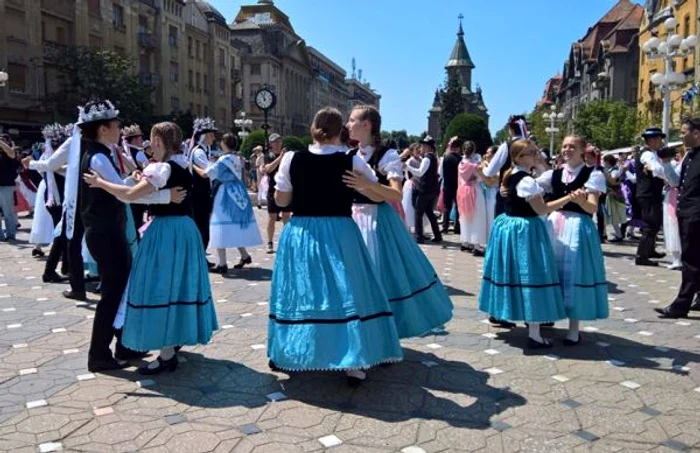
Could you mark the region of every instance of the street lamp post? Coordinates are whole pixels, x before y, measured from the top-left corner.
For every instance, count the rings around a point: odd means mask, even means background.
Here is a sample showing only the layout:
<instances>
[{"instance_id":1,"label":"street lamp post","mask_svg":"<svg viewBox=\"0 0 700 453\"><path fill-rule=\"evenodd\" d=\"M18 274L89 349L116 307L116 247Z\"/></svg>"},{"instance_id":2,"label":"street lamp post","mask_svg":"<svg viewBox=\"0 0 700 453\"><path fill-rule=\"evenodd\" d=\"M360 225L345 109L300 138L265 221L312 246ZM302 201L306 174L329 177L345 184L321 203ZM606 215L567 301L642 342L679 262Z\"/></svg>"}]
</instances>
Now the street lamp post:
<instances>
[{"instance_id":1,"label":"street lamp post","mask_svg":"<svg viewBox=\"0 0 700 453\"><path fill-rule=\"evenodd\" d=\"M241 141L241 145L247 136L251 133L247 131L252 127L253 121L247 117L245 112L241 112L240 117L234 120L235 126L241 130L237 134Z\"/></svg>"},{"instance_id":2,"label":"street lamp post","mask_svg":"<svg viewBox=\"0 0 700 453\"><path fill-rule=\"evenodd\" d=\"M664 73L656 73L652 75L651 81L663 95L663 123L662 128L664 133L669 136L671 117L671 92L683 86L687 82L685 74L674 71L674 59L679 58L685 58L693 54L697 43L697 36L693 35L683 38L675 33L678 23L672 16L664 21L664 27L669 34L665 41L653 36L642 45L642 49L648 59L662 59L664 63Z\"/></svg>"},{"instance_id":3,"label":"street lamp post","mask_svg":"<svg viewBox=\"0 0 700 453\"><path fill-rule=\"evenodd\" d=\"M543 115L544 120L549 122L549 126L544 130L550 134L550 152L554 155L555 142L556 134L561 130L555 125L564 119L564 114L556 111L556 106L552 105L550 108L550 112L545 112Z\"/></svg>"},{"instance_id":4,"label":"street lamp post","mask_svg":"<svg viewBox=\"0 0 700 453\"><path fill-rule=\"evenodd\" d=\"M6 84L9 78L8 74L4 71L0 71L0 87L4 87Z\"/></svg>"}]
</instances>

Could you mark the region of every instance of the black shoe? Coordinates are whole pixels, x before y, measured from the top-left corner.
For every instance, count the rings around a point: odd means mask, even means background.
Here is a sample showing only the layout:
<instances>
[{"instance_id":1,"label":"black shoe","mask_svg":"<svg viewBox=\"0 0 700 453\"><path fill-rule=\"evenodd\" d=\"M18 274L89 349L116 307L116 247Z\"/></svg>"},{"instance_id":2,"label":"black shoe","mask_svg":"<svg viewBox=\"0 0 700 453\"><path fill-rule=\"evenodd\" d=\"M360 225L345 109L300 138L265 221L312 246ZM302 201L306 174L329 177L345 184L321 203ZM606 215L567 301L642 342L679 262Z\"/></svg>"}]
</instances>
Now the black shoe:
<instances>
[{"instance_id":1,"label":"black shoe","mask_svg":"<svg viewBox=\"0 0 700 453\"><path fill-rule=\"evenodd\" d=\"M638 258L635 259L635 264L638 266L658 267L658 262L655 262L648 259Z\"/></svg>"},{"instance_id":2,"label":"black shoe","mask_svg":"<svg viewBox=\"0 0 700 453\"><path fill-rule=\"evenodd\" d=\"M485 251L481 249L477 248L474 248L472 255L475 257L484 257L485 255Z\"/></svg>"},{"instance_id":3,"label":"black shoe","mask_svg":"<svg viewBox=\"0 0 700 453\"><path fill-rule=\"evenodd\" d=\"M245 265L249 265L252 264L252 257L248 256L247 258L241 258L241 260L237 264L233 266L235 270L236 269L242 269Z\"/></svg>"},{"instance_id":4,"label":"black shoe","mask_svg":"<svg viewBox=\"0 0 700 453\"><path fill-rule=\"evenodd\" d=\"M564 339L562 343L566 346L575 346L579 344L580 344L581 340L580 334L579 337L576 341L566 338Z\"/></svg>"},{"instance_id":5,"label":"black shoe","mask_svg":"<svg viewBox=\"0 0 700 453\"><path fill-rule=\"evenodd\" d=\"M275 363L271 360L269 360L268 365L269 369L276 372L281 371L281 369L277 367Z\"/></svg>"},{"instance_id":6,"label":"black shoe","mask_svg":"<svg viewBox=\"0 0 700 453\"><path fill-rule=\"evenodd\" d=\"M45 257L45 253L41 250L37 249L33 249L32 252L32 257L38 258L39 257Z\"/></svg>"},{"instance_id":7,"label":"black shoe","mask_svg":"<svg viewBox=\"0 0 700 453\"><path fill-rule=\"evenodd\" d=\"M268 242L267 247L267 254L273 254L274 252L274 247L272 242Z\"/></svg>"},{"instance_id":8,"label":"black shoe","mask_svg":"<svg viewBox=\"0 0 700 453\"><path fill-rule=\"evenodd\" d=\"M682 313L674 311L668 307L666 308L654 308L654 311L660 315L659 318L664 319L679 319L688 317L688 313Z\"/></svg>"},{"instance_id":9,"label":"black shoe","mask_svg":"<svg viewBox=\"0 0 700 453\"><path fill-rule=\"evenodd\" d=\"M178 359L176 354L171 359L167 360L162 360L160 356L157 358L158 366L154 368L149 368L148 365L139 368L138 372L143 375L154 375L159 374L165 371L173 372L176 371L178 364Z\"/></svg>"},{"instance_id":10,"label":"black shoe","mask_svg":"<svg viewBox=\"0 0 700 453\"><path fill-rule=\"evenodd\" d=\"M85 275L84 280L86 283L95 283L100 282L100 277L98 276L86 276ZM64 275L66 275L65 273Z\"/></svg>"},{"instance_id":11,"label":"black shoe","mask_svg":"<svg viewBox=\"0 0 700 453\"><path fill-rule=\"evenodd\" d=\"M221 266L216 266L212 268L209 269L210 274L211 273L225 275L228 271L228 267L225 265Z\"/></svg>"},{"instance_id":12,"label":"black shoe","mask_svg":"<svg viewBox=\"0 0 700 453\"><path fill-rule=\"evenodd\" d=\"M431 239L432 244L433 243L441 243L443 240L442 236L441 236Z\"/></svg>"},{"instance_id":13,"label":"black shoe","mask_svg":"<svg viewBox=\"0 0 700 453\"><path fill-rule=\"evenodd\" d=\"M62 294L64 298L66 298L81 301L86 301L87 299L86 294L84 293L75 293L72 291L63 291Z\"/></svg>"},{"instance_id":14,"label":"black shoe","mask_svg":"<svg viewBox=\"0 0 700 453\"><path fill-rule=\"evenodd\" d=\"M539 327L550 328L554 327L555 322L547 322L545 323L541 323Z\"/></svg>"},{"instance_id":15,"label":"black shoe","mask_svg":"<svg viewBox=\"0 0 700 453\"><path fill-rule=\"evenodd\" d=\"M612 244L613 243L620 243L624 241L625 240L621 237L614 237L614 238L609 240L608 242Z\"/></svg>"},{"instance_id":16,"label":"black shoe","mask_svg":"<svg viewBox=\"0 0 700 453\"><path fill-rule=\"evenodd\" d=\"M128 363L124 362L120 362L113 358L98 360L88 360L88 370L93 373L97 372L101 372L119 370L128 367Z\"/></svg>"},{"instance_id":17,"label":"black shoe","mask_svg":"<svg viewBox=\"0 0 700 453\"><path fill-rule=\"evenodd\" d=\"M650 255L649 258L657 259L661 259L665 257L666 257L666 253L653 251Z\"/></svg>"},{"instance_id":18,"label":"black shoe","mask_svg":"<svg viewBox=\"0 0 700 453\"><path fill-rule=\"evenodd\" d=\"M447 234L449 230L449 228L444 228L439 231L443 234Z\"/></svg>"},{"instance_id":19,"label":"black shoe","mask_svg":"<svg viewBox=\"0 0 700 453\"><path fill-rule=\"evenodd\" d=\"M69 268L64 266L62 266L60 271L61 275L68 277L69 277L70 273Z\"/></svg>"},{"instance_id":20,"label":"black shoe","mask_svg":"<svg viewBox=\"0 0 700 453\"><path fill-rule=\"evenodd\" d=\"M465 252L469 251L467 246L463 245L460 245L460 250L461 252Z\"/></svg>"},{"instance_id":21,"label":"black shoe","mask_svg":"<svg viewBox=\"0 0 700 453\"><path fill-rule=\"evenodd\" d=\"M63 277L58 275L55 271L51 273L45 274L42 275L42 281L45 283L62 283L66 281L67 281L67 277Z\"/></svg>"},{"instance_id":22,"label":"black shoe","mask_svg":"<svg viewBox=\"0 0 700 453\"><path fill-rule=\"evenodd\" d=\"M217 266L214 263L207 261L207 265L209 269L212 269Z\"/></svg>"},{"instance_id":23,"label":"black shoe","mask_svg":"<svg viewBox=\"0 0 700 453\"><path fill-rule=\"evenodd\" d=\"M489 317L489 321L494 327L498 327L502 328L511 329L516 327L516 324L505 320L499 320L493 317Z\"/></svg>"},{"instance_id":24,"label":"black shoe","mask_svg":"<svg viewBox=\"0 0 700 453\"><path fill-rule=\"evenodd\" d=\"M148 352L141 352L130 349L123 346L117 346L117 349L115 353L115 360L122 361L139 360L149 356L151 354Z\"/></svg>"},{"instance_id":25,"label":"black shoe","mask_svg":"<svg viewBox=\"0 0 700 453\"><path fill-rule=\"evenodd\" d=\"M419 244L425 244L425 239L421 238L416 238L416 243Z\"/></svg>"},{"instance_id":26,"label":"black shoe","mask_svg":"<svg viewBox=\"0 0 700 453\"><path fill-rule=\"evenodd\" d=\"M348 386L352 388L356 388L366 381L366 378L364 379L352 376L346 376Z\"/></svg>"},{"instance_id":27,"label":"black shoe","mask_svg":"<svg viewBox=\"0 0 700 453\"><path fill-rule=\"evenodd\" d=\"M528 342L528 348L531 349L547 349L552 347L553 346L550 342L545 339L544 338L544 343L539 342L529 337Z\"/></svg>"},{"instance_id":28,"label":"black shoe","mask_svg":"<svg viewBox=\"0 0 700 453\"><path fill-rule=\"evenodd\" d=\"M700 297L696 297L689 310L692 311L700 311Z\"/></svg>"}]
</instances>

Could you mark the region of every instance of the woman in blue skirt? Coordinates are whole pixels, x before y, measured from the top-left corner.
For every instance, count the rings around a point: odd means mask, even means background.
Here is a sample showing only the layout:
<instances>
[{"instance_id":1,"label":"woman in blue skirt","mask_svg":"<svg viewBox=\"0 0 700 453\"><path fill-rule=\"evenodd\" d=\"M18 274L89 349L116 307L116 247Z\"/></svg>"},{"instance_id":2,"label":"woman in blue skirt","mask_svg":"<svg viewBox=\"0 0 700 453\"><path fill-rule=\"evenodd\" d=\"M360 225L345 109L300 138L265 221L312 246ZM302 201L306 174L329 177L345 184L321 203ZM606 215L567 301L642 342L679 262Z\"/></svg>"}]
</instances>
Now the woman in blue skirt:
<instances>
[{"instance_id":1,"label":"woman in blue skirt","mask_svg":"<svg viewBox=\"0 0 700 453\"><path fill-rule=\"evenodd\" d=\"M281 233L272 279L268 333L268 353L271 367L290 371L345 370L351 385L359 384L367 376L364 370L378 364L402 360L402 353L388 300L373 270L371 260L359 230L351 217L354 191L342 182L346 171L356 171L374 180L373 172L360 157L346 154L347 149L339 143L343 119L336 109L324 108L316 114L311 129L315 144L309 147L309 152L285 152L277 174L275 201L280 206L293 205L293 216Z\"/></svg>"},{"instance_id":2,"label":"woman in blue skirt","mask_svg":"<svg viewBox=\"0 0 700 453\"><path fill-rule=\"evenodd\" d=\"M606 179L602 172L586 165L583 159L586 143L582 137L570 136L564 139L561 150L564 161L563 167L545 173L536 180L553 198L560 198L576 191L585 191L585 196L565 205L549 215L548 220L551 226L553 248L562 289L566 314L570 321L569 329L563 344L571 346L576 345L580 342L579 327L579 320L589 321L608 318L609 314L606 272L599 234L591 216L597 212L599 195L607 192Z\"/></svg>"},{"instance_id":3,"label":"woman in blue skirt","mask_svg":"<svg viewBox=\"0 0 700 453\"><path fill-rule=\"evenodd\" d=\"M360 156L374 170L378 180L375 182L349 171L344 179L349 186L360 191L355 193L353 218L359 227L369 251L378 277L390 302L399 336L403 338L419 336L443 325L452 318L453 305L433 266L416 243L398 214L387 202L402 203L402 163L397 151L381 145L381 118L377 109L371 106L356 106L352 111L347 125L350 132L350 138L359 141L359 149L351 150L350 154Z\"/></svg>"},{"instance_id":4,"label":"woman in blue skirt","mask_svg":"<svg viewBox=\"0 0 700 453\"><path fill-rule=\"evenodd\" d=\"M126 200L137 199L159 189L181 187L189 191L183 203L151 206L154 219L142 238L129 278L122 342L130 348L139 351L161 349L157 360L138 370L143 374L156 374L166 370L174 371L178 364L176 348L185 345L207 344L218 325L212 299L205 253L198 230L193 220L190 193L192 185L192 177L187 168L187 158L178 152L183 133L175 123L165 122L154 125L151 132L151 143L157 162L147 166L140 181L133 188L106 182L95 174L85 175L85 182Z\"/></svg>"},{"instance_id":5,"label":"woman in blue skirt","mask_svg":"<svg viewBox=\"0 0 700 453\"><path fill-rule=\"evenodd\" d=\"M551 347L551 343L540 335L540 324L563 319L565 314L561 287L554 255L547 226L541 217L573 201L580 201L584 196L581 191L574 191L557 200L545 203L543 199L544 191L530 175L528 170L535 166L539 151L532 141L520 139L510 145L511 168L507 170L502 182L505 193L505 214L496 218L490 236L486 254L481 289L479 297L479 308L493 317L510 321L524 321L529 323L529 346L536 349Z\"/></svg>"}]
</instances>

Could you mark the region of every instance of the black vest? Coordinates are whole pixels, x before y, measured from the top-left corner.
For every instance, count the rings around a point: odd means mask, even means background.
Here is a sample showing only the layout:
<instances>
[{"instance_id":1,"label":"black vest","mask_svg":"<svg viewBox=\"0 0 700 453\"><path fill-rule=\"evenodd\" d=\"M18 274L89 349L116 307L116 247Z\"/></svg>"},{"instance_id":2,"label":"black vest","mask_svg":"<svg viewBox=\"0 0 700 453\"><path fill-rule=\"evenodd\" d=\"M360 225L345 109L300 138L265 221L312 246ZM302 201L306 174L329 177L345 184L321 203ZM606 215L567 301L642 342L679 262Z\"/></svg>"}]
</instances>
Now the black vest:
<instances>
[{"instance_id":1,"label":"black vest","mask_svg":"<svg viewBox=\"0 0 700 453\"><path fill-rule=\"evenodd\" d=\"M637 180L636 191L636 198L641 199L649 200L653 202L662 202L663 198L663 192L665 181L662 179L655 177L650 173L648 173L644 170L644 166L641 162L641 157L643 153L650 150L646 148L637 154L635 164L635 171Z\"/></svg>"},{"instance_id":2,"label":"black vest","mask_svg":"<svg viewBox=\"0 0 700 453\"><path fill-rule=\"evenodd\" d=\"M185 199L179 204L174 203L164 204L154 204L149 206L150 214L156 217L175 216L188 216L192 217L192 198L191 193L194 181L194 176L188 170L183 168L178 164L172 161L167 162L171 169L171 173L169 178L163 189L168 189L176 187L181 187L187 191Z\"/></svg>"},{"instance_id":3,"label":"black vest","mask_svg":"<svg viewBox=\"0 0 700 453\"><path fill-rule=\"evenodd\" d=\"M521 139L523 138L513 138L507 142L507 146L506 159L503 166L501 168L499 172L499 182L502 182L506 171L512 166L512 163L510 155L510 146L516 141Z\"/></svg>"},{"instance_id":4,"label":"black vest","mask_svg":"<svg viewBox=\"0 0 700 453\"><path fill-rule=\"evenodd\" d=\"M102 189L98 188L90 188L80 176L79 183L79 207L86 233L92 232L96 233L125 234L126 224L126 218L125 205L115 197ZM84 140L81 145L85 150L81 156L80 174L89 173L91 160L93 156L101 154L114 166L110 157L111 151L102 144L89 140Z\"/></svg>"},{"instance_id":5,"label":"black vest","mask_svg":"<svg viewBox=\"0 0 700 453\"><path fill-rule=\"evenodd\" d=\"M193 168L191 176L193 177L192 193L197 201L203 200L205 202L211 198L211 183L210 179L201 177ZM191 151L193 154L197 147Z\"/></svg>"},{"instance_id":6,"label":"black vest","mask_svg":"<svg viewBox=\"0 0 700 453\"><path fill-rule=\"evenodd\" d=\"M696 148L691 150L684 160L681 170L681 180L679 190L677 209L677 216L685 218L700 218L700 148Z\"/></svg>"},{"instance_id":7,"label":"black vest","mask_svg":"<svg viewBox=\"0 0 700 453\"><path fill-rule=\"evenodd\" d=\"M313 217L351 217L353 200L355 191L345 185L342 178L346 171L353 171L353 156L343 153L338 153L323 155L319 155L308 152L296 152L292 159L290 167L291 182L293 187L293 196L292 209L294 216Z\"/></svg>"},{"instance_id":8,"label":"black vest","mask_svg":"<svg viewBox=\"0 0 700 453\"><path fill-rule=\"evenodd\" d=\"M504 202L506 215L513 217L537 217L538 215L530 205L526 199L517 196L517 185L523 178L531 176L525 172L519 172L512 175L511 176L508 182L508 196L506 197Z\"/></svg>"},{"instance_id":9,"label":"black vest","mask_svg":"<svg viewBox=\"0 0 700 453\"><path fill-rule=\"evenodd\" d=\"M377 177L379 183L386 186L390 185L387 177L378 170L379 166L379 163L389 149L388 147L382 147L379 151L375 151L370 159L367 163L374 171ZM359 192L355 191L354 194L354 204L379 204L379 202L375 202ZM351 157L357 155L359 150L357 147L347 152Z\"/></svg>"},{"instance_id":10,"label":"black vest","mask_svg":"<svg viewBox=\"0 0 700 453\"><path fill-rule=\"evenodd\" d=\"M588 180L594 169L594 167L589 167L584 165L575 179L569 183L562 182L564 169L563 168L559 168L553 171L551 182L553 190L551 199L556 200L562 198L579 189L583 188ZM587 213L581 206L573 202L569 202L561 208L559 210L579 213L584 215L591 216L591 214Z\"/></svg>"},{"instance_id":11,"label":"black vest","mask_svg":"<svg viewBox=\"0 0 700 453\"><path fill-rule=\"evenodd\" d=\"M428 158L430 162L430 165L427 171L419 178L414 186L414 190L416 190L418 194L435 194L439 193L439 182L437 169L438 165L438 160L434 153L430 152L425 155L424 158Z\"/></svg>"},{"instance_id":12,"label":"black vest","mask_svg":"<svg viewBox=\"0 0 700 453\"><path fill-rule=\"evenodd\" d=\"M276 185L275 177L279 169L279 165L275 170L267 173L268 179L268 191L267 195L269 200L274 200L274 196ZM263 160L265 165L271 164L278 157L272 152L267 153L269 154L264 155Z\"/></svg>"}]
</instances>

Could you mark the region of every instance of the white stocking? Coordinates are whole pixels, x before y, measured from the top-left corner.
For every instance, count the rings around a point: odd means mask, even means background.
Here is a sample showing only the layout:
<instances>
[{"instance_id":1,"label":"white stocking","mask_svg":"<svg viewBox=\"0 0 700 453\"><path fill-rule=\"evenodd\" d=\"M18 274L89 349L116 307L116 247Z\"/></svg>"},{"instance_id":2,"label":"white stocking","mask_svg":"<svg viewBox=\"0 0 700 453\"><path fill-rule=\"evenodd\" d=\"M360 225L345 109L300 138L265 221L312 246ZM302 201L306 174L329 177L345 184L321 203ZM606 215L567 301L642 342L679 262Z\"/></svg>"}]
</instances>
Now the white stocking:
<instances>
[{"instance_id":1,"label":"white stocking","mask_svg":"<svg viewBox=\"0 0 700 453\"><path fill-rule=\"evenodd\" d=\"M534 323L530 322L528 327L529 331L529 337L534 340L540 343L544 343L544 341L541 335L540 330L540 323Z\"/></svg>"},{"instance_id":2,"label":"white stocking","mask_svg":"<svg viewBox=\"0 0 700 453\"><path fill-rule=\"evenodd\" d=\"M226 249L224 248L218 248L220 249L216 249L217 253L218 261L218 266L226 266L227 264L227 258Z\"/></svg>"},{"instance_id":3,"label":"white stocking","mask_svg":"<svg viewBox=\"0 0 700 453\"><path fill-rule=\"evenodd\" d=\"M566 338L572 341L578 341L579 339L579 334L580 320L570 319L569 322L569 330L567 334Z\"/></svg>"}]
</instances>

